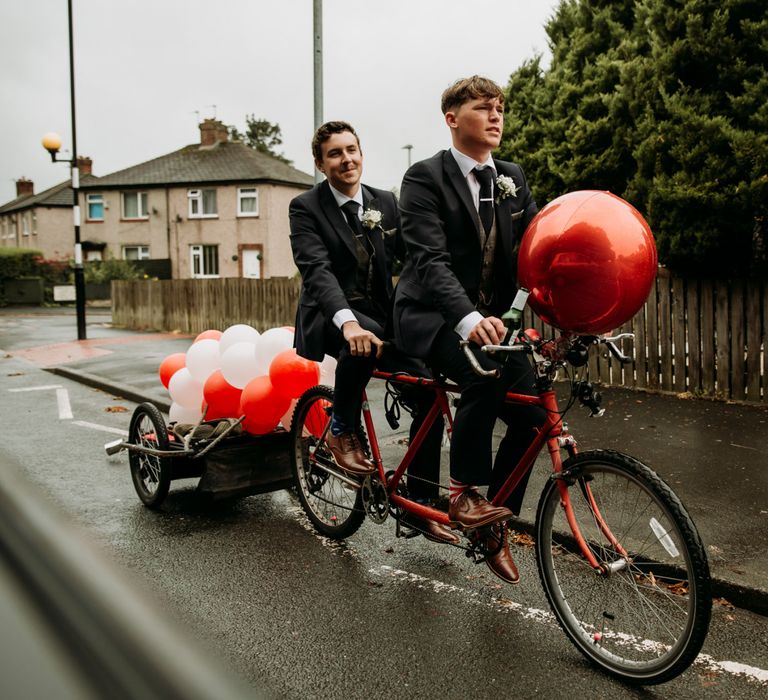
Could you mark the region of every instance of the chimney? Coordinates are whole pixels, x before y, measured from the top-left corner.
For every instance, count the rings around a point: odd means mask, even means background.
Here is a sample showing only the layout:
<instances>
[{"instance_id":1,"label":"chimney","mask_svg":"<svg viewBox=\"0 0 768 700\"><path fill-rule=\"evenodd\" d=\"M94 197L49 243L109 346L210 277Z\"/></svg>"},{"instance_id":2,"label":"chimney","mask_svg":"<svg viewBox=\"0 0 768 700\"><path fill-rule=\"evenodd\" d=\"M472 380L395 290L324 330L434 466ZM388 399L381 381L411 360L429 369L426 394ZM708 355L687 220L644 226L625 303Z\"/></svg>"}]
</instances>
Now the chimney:
<instances>
[{"instance_id":1,"label":"chimney","mask_svg":"<svg viewBox=\"0 0 768 700\"><path fill-rule=\"evenodd\" d=\"M80 176L88 175L92 175L92 158L85 156L78 156L77 161Z\"/></svg>"},{"instance_id":2,"label":"chimney","mask_svg":"<svg viewBox=\"0 0 768 700\"><path fill-rule=\"evenodd\" d=\"M16 187L17 197L30 196L34 194L34 185L33 181L29 180L23 176L16 181Z\"/></svg>"},{"instance_id":3,"label":"chimney","mask_svg":"<svg viewBox=\"0 0 768 700\"><path fill-rule=\"evenodd\" d=\"M201 137L200 143L201 147L211 147L220 142L227 142L228 138L228 131L226 126L220 121L213 119L206 119L199 125Z\"/></svg>"}]
</instances>

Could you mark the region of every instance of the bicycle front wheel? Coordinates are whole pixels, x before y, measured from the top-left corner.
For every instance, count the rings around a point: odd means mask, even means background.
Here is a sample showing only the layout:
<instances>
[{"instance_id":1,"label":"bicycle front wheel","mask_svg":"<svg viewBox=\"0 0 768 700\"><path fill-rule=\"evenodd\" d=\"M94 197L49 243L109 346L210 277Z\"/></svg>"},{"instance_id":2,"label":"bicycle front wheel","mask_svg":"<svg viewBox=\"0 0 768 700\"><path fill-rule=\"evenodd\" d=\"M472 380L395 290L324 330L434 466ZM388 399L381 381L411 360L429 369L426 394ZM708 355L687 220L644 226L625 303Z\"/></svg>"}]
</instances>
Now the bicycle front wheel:
<instances>
[{"instance_id":1,"label":"bicycle front wheel","mask_svg":"<svg viewBox=\"0 0 768 700\"><path fill-rule=\"evenodd\" d=\"M542 493L537 512L536 537L537 561L542 584L555 616L569 638L586 657L610 673L632 683L655 685L681 674L695 659L707 634L711 612L710 575L705 551L693 522L672 490L649 468L631 457L617 452L598 450L575 455L564 463L562 477L550 480ZM597 570L586 559L582 547L589 548L597 561Z\"/></svg>"},{"instance_id":2,"label":"bicycle front wheel","mask_svg":"<svg viewBox=\"0 0 768 700\"><path fill-rule=\"evenodd\" d=\"M310 521L321 534L336 539L342 539L350 536L359 529L365 517L359 484L342 472L336 465L332 455L325 443L333 402L333 392L329 387L317 386L304 393L295 408L292 424L292 457L295 482L301 503Z\"/></svg>"}]
</instances>

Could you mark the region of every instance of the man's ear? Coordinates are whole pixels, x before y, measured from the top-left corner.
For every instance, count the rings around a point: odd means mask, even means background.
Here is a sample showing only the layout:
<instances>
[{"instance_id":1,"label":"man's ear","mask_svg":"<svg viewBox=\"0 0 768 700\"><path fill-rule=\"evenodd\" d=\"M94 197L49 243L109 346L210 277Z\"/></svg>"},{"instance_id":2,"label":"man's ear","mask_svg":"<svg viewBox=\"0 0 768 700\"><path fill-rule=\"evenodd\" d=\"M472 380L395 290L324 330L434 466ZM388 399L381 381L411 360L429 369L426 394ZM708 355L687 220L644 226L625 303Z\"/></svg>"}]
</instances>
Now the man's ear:
<instances>
[{"instance_id":1,"label":"man's ear","mask_svg":"<svg viewBox=\"0 0 768 700\"><path fill-rule=\"evenodd\" d=\"M444 114L446 124L451 128L456 128L457 125L455 112L449 111Z\"/></svg>"},{"instance_id":2,"label":"man's ear","mask_svg":"<svg viewBox=\"0 0 768 700\"><path fill-rule=\"evenodd\" d=\"M325 171L321 161L317 159L314 160L316 168L320 171L320 172L325 173Z\"/></svg>"}]
</instances>

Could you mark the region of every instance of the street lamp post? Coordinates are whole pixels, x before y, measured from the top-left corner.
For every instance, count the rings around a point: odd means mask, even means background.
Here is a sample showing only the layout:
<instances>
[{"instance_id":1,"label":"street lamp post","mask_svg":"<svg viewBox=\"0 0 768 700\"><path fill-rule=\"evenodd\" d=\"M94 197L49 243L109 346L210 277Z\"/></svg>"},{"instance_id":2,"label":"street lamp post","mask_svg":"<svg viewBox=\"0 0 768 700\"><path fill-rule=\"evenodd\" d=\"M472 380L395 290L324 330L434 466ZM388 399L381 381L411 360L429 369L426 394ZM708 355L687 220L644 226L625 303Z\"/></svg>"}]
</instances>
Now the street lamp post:
<instances>
[{"instance_id":1,"label":"street lamp post","mask_svg":"<svg viewBox=\"0 0 768 700\"><path fill-rule=\"evenodd\" d=\"M74 253L74 274L78 340L86 340L85 297L85 290L84 273L80 235L79 178L76 132L75 87L74 64L72 0L68 0L68 24L69 46L72 147L71 159L56 158L61 146L61 138L56 133L48 133L43 137L42 144L51 156L53 162L69 162L71 167L71 184L73 192L73 213L75 238Z\"/></svg>"},{"instance_id":2,"label":"street lamp post","mask_svg":"<svg viewBox=\"0 0 768 700\"><path fill-rule=\"evenodd\" d=\"M413 145L409 144L402 147L403 149L407 150L407 160L408 168L410 168L411 164L411 151L413 147Z\"/></svg>"}]
</instances>

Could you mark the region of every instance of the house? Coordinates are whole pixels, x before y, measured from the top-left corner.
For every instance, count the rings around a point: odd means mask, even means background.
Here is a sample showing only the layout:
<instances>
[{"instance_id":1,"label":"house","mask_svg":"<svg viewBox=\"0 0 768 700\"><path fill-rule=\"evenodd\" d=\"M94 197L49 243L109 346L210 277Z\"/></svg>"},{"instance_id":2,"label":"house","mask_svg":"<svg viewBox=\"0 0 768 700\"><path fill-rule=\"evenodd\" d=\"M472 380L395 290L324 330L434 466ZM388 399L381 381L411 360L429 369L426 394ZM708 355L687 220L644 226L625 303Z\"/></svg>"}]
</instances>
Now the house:
<instances>
[{"instance_id":1,"label":"house","mask_svg":"<svg viewBox=\"0 0 768 700\"><path fill-rule=\"evenodd\" d=\"M17 197L0 207L0 246L33 249L40 250L46 259L66 259L74 256L74 245L73 193L70 180L58 184L38 194L34 194L34 182L23 177L16 181ZM89 182L93 177L91 173L92 162L90 158L78 158L81 185ZM99 244L94 248L88 241L83 241L84 259L90 259L101 254Z\"/></svg>"},{"instance_id":2,"label":"house","mask_svg":"<svg viewBox=\"0 0 768 700\"><path fill-rule=\"evenodd\" d=\"M288 206L291 199L313 185L313 178L278 159L249 147L242 142L229 140L227 128L221 121L206 119L200 125L200 142L128 168L81 183L81 239L104 244L105 255L134 260L169 260L172 278L293 276L296 272L289 242Z\"/></svg>"}]
</instances>

